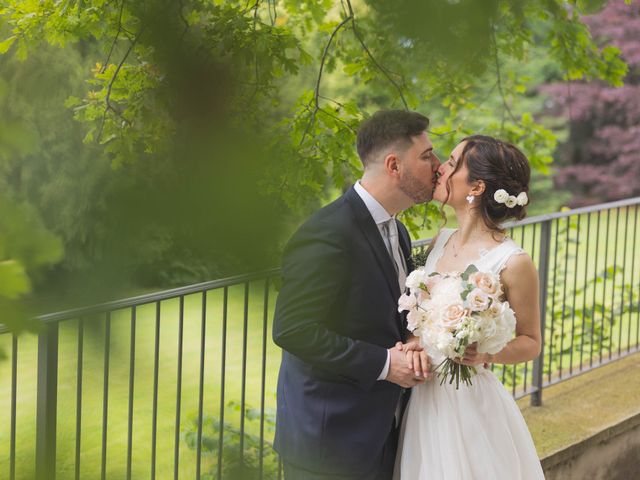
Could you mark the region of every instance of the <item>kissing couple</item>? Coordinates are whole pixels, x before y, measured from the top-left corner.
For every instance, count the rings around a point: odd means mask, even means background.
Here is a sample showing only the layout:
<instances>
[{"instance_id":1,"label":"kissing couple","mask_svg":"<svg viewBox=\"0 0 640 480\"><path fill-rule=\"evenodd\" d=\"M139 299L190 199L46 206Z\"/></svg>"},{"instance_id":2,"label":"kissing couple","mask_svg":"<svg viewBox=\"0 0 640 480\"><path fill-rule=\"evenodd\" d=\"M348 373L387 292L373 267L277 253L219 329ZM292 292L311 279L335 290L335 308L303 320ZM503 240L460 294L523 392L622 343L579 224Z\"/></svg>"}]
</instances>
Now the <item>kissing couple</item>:
<instances>
[{"instance_id":1,"label":"kissing couple","mask_svg":"<svg viewBox=\"0 0 640 480\"><path fill-rule=\"evenodd\" d=\"M407 480L540 479L544 477L530 433L513 398L487 366L493 364L515 364L536 358L541 347L538 274L531 258L506 234L500 224L509 219L523 219L527 210L530 170L527 158L515 145L479 134L462 139L444 163L437 157L427 131L430 119L416 112L384 109L363 122L357 133L357 149L365 174L344 195L311 216L290 239L283 254L283 281L274 316L273 339L284 351L278 379L275 447L283 462L285 480ZM509 304L516 318L515 335L499 353L482 353L473 343L454 361L477 370L470 385L457 386L434 379L433 368L442 360L429 355L424 340L408 331L406 315L399 313L398 300L405 291L407 276L419 266L426 274L464 272L469 266L499 277L502 300ZM454 209L458 228L442 228L433 239L425 265L413 265L409 233L395 215L410 207L433 199Z\"/></svg>"}]
</instances>

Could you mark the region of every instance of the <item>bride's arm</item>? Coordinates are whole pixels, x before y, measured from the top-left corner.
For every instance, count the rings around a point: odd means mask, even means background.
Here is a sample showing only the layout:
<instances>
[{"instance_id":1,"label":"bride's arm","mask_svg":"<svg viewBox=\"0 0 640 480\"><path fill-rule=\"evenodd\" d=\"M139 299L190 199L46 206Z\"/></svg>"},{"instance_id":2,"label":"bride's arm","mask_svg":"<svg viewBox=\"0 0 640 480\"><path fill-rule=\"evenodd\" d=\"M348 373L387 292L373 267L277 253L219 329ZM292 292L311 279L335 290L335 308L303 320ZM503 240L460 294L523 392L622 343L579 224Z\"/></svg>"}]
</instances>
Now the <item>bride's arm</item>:
<instances>
[{"instance_id":1,"label":"bride's arm","mask_svg":"<svg viewBox=\"0 0 640 480\"><path fill-rule=\"evenodd\" d=\"M539 283L537 271L529 255L514 255L509 260L501 275L501 279L507 300L515 313L516 321L516 337L502 350L494 355L477 353L474 346L467 349L464 360L460 363L471 365L483 363L514 364L531 360L539 355L541 347L540 315L539 300Z\"/></svg>"}]
</instances>

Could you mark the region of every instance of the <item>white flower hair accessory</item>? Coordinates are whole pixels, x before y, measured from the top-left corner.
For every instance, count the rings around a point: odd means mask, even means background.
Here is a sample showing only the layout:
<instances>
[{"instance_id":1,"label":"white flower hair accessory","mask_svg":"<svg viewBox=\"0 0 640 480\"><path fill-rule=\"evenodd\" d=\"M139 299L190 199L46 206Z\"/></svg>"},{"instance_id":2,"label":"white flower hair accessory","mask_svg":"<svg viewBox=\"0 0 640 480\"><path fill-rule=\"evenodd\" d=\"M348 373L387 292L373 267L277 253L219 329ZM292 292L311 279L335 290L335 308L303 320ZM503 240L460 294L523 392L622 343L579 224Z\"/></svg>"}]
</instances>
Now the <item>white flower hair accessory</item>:
<instances>
[{"instance_id":1,"label":"white flower hair accessory","mask_svg":"<svg viewBox=\"0 0 640 480\"><path fill-rule=\"evenodd\" d=\"M516 197L517 203L518 205L523 206L527 204L528 202L528 196L526 192L522 192Z\"/></svg>"},{"instance_id":2,"label":"white flower hair accessory","mask_svg":"<svg viewBox=\"0 0 640 480\"><path fill-rule=\"evenodd\" d=\"M528 202L528 197L526 192L521 192L516 196L510 195L506 190L502 189L498 189L494 194L494 199L497 203L501 204L505 204L509 208L513 208L517 205L522 206L526 205Z\"/></svg>"}]
</instances>

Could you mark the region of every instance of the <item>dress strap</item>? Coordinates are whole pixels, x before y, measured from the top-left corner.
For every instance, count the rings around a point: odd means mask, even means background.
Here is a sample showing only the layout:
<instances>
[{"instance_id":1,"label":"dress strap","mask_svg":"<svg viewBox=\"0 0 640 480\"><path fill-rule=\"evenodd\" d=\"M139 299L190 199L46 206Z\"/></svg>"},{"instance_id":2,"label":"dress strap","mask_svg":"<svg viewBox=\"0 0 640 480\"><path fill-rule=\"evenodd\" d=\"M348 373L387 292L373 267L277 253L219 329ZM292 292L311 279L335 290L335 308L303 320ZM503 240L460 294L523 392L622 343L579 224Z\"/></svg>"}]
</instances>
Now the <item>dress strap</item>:
<instances>
[{"instance_id":1,"label":"dress strap","mask_svg":"<svg viewBox=\"0 0 640 480\"><path fill-rule=\"evenodd\" d=\"M510 238L506 238L504 242L500 246L495 248L484 257L482 259L486 267L491 269L494 273L499 274L505 268L508 261L513 255L526 254L524 250Z\"/></svg>"},{"instance_id":2,"label":"dress strap","mask_svg":"<svg viewBox=\"0 0 640 480\"><path fill-rule=\"evenodd\" d=\"M444 246L448 240L455 231L455 229L449 228L442 228L438 233L435 243L432 250L429 255L425 267L429 272L435 271L435 267L439 258L441 257L443 250Z\"/></svg>"}]
</instances>

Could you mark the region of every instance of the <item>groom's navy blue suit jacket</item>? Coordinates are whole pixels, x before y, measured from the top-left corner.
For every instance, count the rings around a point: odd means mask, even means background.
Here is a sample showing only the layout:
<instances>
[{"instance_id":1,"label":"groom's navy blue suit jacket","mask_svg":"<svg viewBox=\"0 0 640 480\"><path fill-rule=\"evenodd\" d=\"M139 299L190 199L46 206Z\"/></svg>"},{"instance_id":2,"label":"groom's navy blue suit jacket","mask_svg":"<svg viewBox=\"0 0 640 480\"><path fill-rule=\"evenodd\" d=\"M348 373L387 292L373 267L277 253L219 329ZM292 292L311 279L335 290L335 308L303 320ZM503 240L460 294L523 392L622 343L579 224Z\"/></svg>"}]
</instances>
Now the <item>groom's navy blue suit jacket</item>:
<instances>
[{"instance_id":1,"label":"groom's navy blue suit jacket","mask_svg":"<svg viewBox=\"0 0 640 480\"><path fill-rule=\"evenodd\" d=\"M401 394L401 387L386 381L377 381L387 359L387 349L406 339L407 331L403 318L397 311L397 301L401 293L393 264L375 222L361 199L352 186L344 195L309 218L292 237L285 250L283 260L283 284L277 300L273 330L274 341L284 349L279 375L275 448L285 462L307 470L329 474L368 474L380 461L383 447L393 427L395 411ZM410 270L410 239L405 227L397 221L400 245Z\"/></svg>"}]
</instances>

